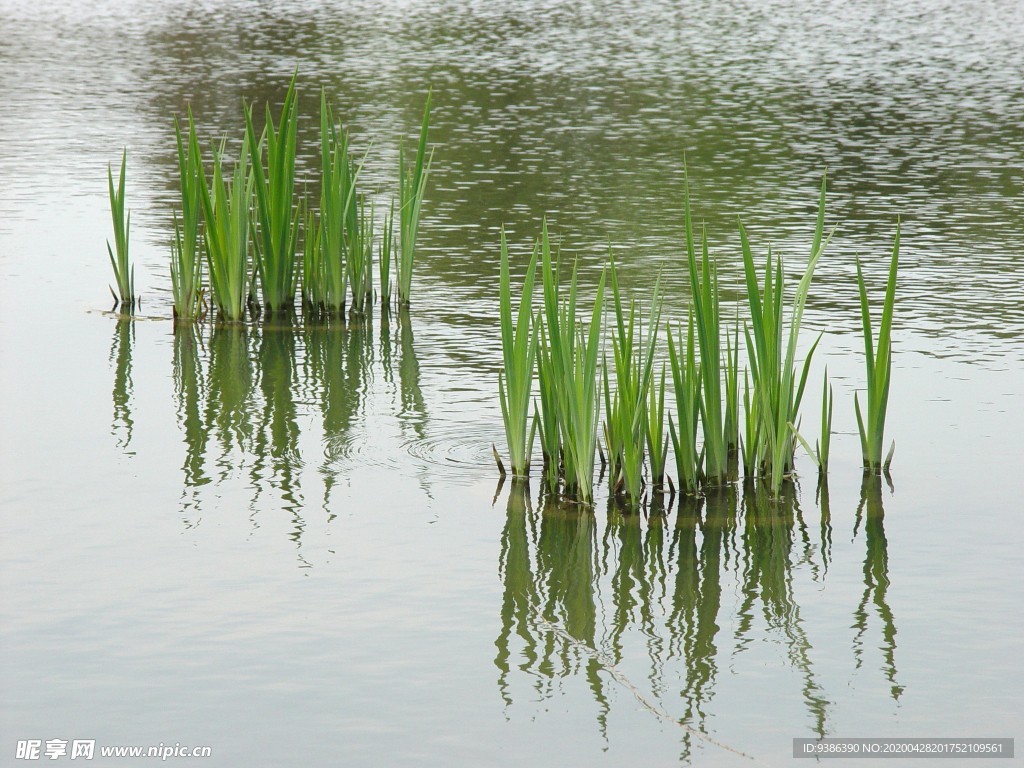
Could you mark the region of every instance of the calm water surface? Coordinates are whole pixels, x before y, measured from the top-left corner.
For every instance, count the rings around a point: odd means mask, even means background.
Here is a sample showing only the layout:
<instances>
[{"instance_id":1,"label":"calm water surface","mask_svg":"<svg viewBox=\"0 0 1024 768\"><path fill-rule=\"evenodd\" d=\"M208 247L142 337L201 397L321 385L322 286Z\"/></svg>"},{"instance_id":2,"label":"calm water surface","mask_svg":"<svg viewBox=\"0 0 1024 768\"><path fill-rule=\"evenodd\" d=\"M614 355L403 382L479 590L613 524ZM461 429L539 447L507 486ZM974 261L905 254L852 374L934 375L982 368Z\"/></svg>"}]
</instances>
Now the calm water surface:
<instances>
[{"instance_id":1,"label":"calm water surface","mask_svg":"<svg viewBox=\"0 0 1024 768\"><path fill-rule=\"evenodd\" d=\"M585 648L614 663L642 695L695 730L769 765L790 765L793 736L1024 736L1024 603L1020 464L1024 392L1024 6L1017 2L532 2L223 2L69 3L0 1L0 414L3 598L0 765L14 765L18 739L95 739L99 745L209 744L217 766L750 765L749 761L650 713ZM630 516L608 506L604 486L592 513L551 505L533 488L497 483L489 446L503 440L498 404L497 231L505 223L519 268L545 214L566 251L578 257L588 295L611 241L628 291L644 299L661 271L671 318L684 318L688 300L680 253L684 152L698 219L706 222L730 303L738 296L737 214L763 253L769 243L798 265L809 249L820 174L829 171L828 221L839 225L813 285L804 346L823 331L804 420L813 435L822 365L837 384L833 469L823 489L803 456L799 483L774 505L742 485ZM435 156L411 315L332 325L173 329L166 267L176 175L171 118L191 104L206 142L241 133L241 101L279 101L296 66L300 74L302 178L314 189L318 90L324 86L360 149L372 145L366 178L386 203L401 137L413 140L427 89L433 87ZM892 479L862 478L851 394L863 385L853 260L859 254L878 299L898 215L904 226L889 434L898 440ZM132 322L108 313L106 166L128 145L132 243L144 305Z\"/></svg>"}]
</instances>

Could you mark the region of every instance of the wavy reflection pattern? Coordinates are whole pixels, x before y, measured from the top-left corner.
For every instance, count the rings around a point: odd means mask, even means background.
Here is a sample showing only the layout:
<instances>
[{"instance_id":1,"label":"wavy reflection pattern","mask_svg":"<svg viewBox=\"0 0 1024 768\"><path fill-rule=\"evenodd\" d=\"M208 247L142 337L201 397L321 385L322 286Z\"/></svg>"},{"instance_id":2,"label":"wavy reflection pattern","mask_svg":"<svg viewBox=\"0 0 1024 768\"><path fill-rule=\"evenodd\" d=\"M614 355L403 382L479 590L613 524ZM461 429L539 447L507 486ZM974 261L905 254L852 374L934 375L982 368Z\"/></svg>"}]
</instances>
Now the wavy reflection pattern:
<instances>
[{"instance_id":1,"label":"wavy reflection pattern","mask_svg":"<svg viewBox=\"0 0 1024 768\"><path fill-rule=\"evenodd\" d=\"M205 508L220 504L224 484L242 484L253 527L258 527L261 510L276 507L290 516L290 536L299 549L306 524L302 511L311 503L323 508L327 520L332 519L331 498L339 480L354 465L390 465L389 436L410 455L426 454L428 410L420 382L420 370L411 325L406 315L393 325L385 315L378 339L370 322L350 323L331 320L304 326L289 317L275 317L261 326L214 324L206 326L176 325L172 338L172 378L176 419L184 441L182 515L186 526L198 525ZM114 373L112 432L120 449L126 452L132 437L132 361L134 332L131 320L124 320L115 329L110 358ZM372 420L366 402L392 389L393 436L382 424L380 403L375 404ZM384 387L374 387L375 377L380 377Z\"/></svg>"},{"instance_id":2,"label":"wavy reflection pattern","mask_svg":"<svg viewBox=\"0 0 1024 768\"><path fill-rule=\"evenodd\" d=\"M497 649L498 689L508 709L516 702L547 700L581 678L596 705L598 730L605 734L613 700L601 664L578 647L588 646L629 674L634 685L648 688L668 712L699 732L710 733L709 718L723 668L731 674L765 674L765 667L791 671L780 679L796 681L795 693L807 713L807 728L822 737L830 732L831 701L816 667L811 623L805 620L797 597L800 578L821 583L832 559L831 518L827 487L819 487L820 531L813 531L805 522L796 489L791 486L781 502L752 487L711 489L704 498L682 498L676 510L643 516L624 514L612 504L604 516L541 498L534 505L528 485L516 481L508 492L499 561L503 592ZM885 593L889 584L878 479L867 477L862 502L869 549L864 566L865 593L857 611L853 653L856 667L861 664L868 606L874 606L883 623L883 671L898 696L894 667L895 629ZM692 734L682 734L682 758L690 758ZM562 638L546 627L559 624L575 642ZM525 680L531 694L515 694ZM764 653L774 654L775 663L766 663Z\"/></svg>"}]
</instances>

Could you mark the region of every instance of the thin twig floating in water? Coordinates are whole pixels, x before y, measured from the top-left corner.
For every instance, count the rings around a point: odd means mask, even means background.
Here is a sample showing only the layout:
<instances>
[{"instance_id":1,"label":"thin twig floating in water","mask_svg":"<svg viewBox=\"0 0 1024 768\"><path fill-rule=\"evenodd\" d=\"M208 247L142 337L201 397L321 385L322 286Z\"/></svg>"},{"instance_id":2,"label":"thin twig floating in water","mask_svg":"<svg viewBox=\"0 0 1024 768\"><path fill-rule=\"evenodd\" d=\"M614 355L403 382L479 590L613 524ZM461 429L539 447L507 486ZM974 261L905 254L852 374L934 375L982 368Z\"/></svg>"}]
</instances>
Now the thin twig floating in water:
<instances>
[{"instance_id":1,"label":"thin twig floating in water","mask_svg":"<svg viewBox=\"0 0 1024 768\"><path fill-rule=\"evenodd\" d=\"M613 678L630 691L642 706L664 720L673 723L697 737L723 749L752 760L757 760L752 756L713 739L703 733L680 721L673 718L663 710L649 701L645 697L614 664L606 655L575 638L562 628L546 620L535 603L531 600L530 605L533 610L535 618L539 624L552 633L557 635L595 660L611 674Z\"/></svg>"}]
</instances>

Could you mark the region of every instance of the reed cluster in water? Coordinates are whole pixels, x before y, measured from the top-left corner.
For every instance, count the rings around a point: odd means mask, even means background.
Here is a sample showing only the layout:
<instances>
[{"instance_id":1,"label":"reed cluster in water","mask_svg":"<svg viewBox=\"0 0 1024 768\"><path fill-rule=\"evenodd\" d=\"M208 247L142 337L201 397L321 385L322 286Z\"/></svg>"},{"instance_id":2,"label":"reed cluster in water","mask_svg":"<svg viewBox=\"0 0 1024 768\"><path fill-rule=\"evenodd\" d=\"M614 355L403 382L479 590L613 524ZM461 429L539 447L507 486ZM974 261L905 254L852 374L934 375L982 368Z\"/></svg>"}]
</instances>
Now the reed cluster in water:
<instances>
[{"instance_id":1,"label":"reed cluster in water","mask_svg":"<svg viewBox=\"0 0 1024 768\"><path fill-rule=\"evenodd\" d=\"M323 317L365 313L374 300L373 274L376 261L380 278L380 301L385 308L391 305L393 261L399 306L409 305L418 230L432 156L427 147L430 101L428 94L415 158L409 163L403 146L399 151L398 194L380 228L377 224L369 192L358 185L362 165L351 156L348 135L337 126L325 94L321 93L321 168L319 205L309 204L296 190L297 131L296 82L293 76L276 125L268 103L262 132L254 128L253 105L245 105L245 131L234 166L225 155L225 141L213 145L211 158L204 157L190 111L186 133L175 119L180 185L180 214L175 210L170 269L175 320L191 323L213 312L218 319L235 323L263 311L274 313L294 310L297 294L306 312ZM128 220L124 205L125 164L123 160L118 189L109 173L110 199L115 235L115 249L108 248L118 288L115 298L123 309L134 307L133 272L128 259ZM206 172L207 163L213 165L210 179Z\"/></svg>"},{"instance_id":2,"label":"reed cluster in water","mask_svg":"<svg viewBox=\"0 0 1024 768\"><path fill-rule=\"evenodd\" d=\"M544 480L549 492L587 504L593 503L595 453L608 474L610 495L636 509L648 494L676 490L665 469L671 446L680 491L691 494L733 482L742 476L762 484L774 498L793 475L796 445L802 443L822 474L827 473L832 429L833 396L826 368L822 388L821 434L813 449L798 431L801 407L818 336L801 362L797 359L803 315L816 266L832 235L824 232L826 185L823 178L810 258L787 304L784 261L769 250L761 277L742 221L739 228L745 287L746 318L728 327L723 321L717 263L709 255L706 232L694 233L687 185L684 203L685 260L692 298L685 322L663 321L659 276L645 318L639 303L623 301L613 257L602 274L588 324L577 316L577 280L575 266L567 293L559 283L558 257L552 255L546 223L532 253L514 326L507 243L502 232L500 298L504 369L499 375L499 391L513 476L528 477L535 436L540 435ZM874 346L863 275L858 271L868 368L867 417L856 403L866 469L888 468L892 452L883 462L880 455L891 369L891 335L899 238L898 229L878 340ZM539 260L543 285L544 310L533 312L533 289ZM669 365L656 366L656 352L664 328ZM539 388L530 424L530 402L534 376ZM601 325L607 310L612 320L605 339ZM605 279L611 286L610 308L605 308ZM741 372L740 346L745 347L745 366Z\"/></svg>"}]
</instances>

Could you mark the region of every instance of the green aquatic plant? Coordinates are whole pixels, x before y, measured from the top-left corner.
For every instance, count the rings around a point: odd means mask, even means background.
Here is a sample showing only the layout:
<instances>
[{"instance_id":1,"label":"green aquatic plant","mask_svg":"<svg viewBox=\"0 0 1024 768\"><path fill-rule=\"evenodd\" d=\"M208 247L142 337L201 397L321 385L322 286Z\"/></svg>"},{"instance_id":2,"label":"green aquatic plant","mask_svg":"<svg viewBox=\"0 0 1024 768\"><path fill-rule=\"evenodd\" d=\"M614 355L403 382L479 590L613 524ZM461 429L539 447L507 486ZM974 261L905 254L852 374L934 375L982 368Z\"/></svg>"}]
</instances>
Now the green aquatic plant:
<instances>
[{"instance_id":1,"label":"green aquatic plant","mask_svg":"<svg viewBox=\"0 0 1024 768\"><path fill-rule=\"evenodd\" d=\"M828 380L827 366L823 376L822 399L822 408L820 432L820 438L816 445L815 452L820 473L827 473L829 461L832 427L833 405L833 389Z\"/></svg>"},{"instance_id":2,"label":"green aquatic plant","mask_svg":"<svg viewBox=\"0 0 1024 768\"><path fill-rule=\"evenodd\" d=\"M373 225L373 204L368 204L364 195L361 194L351 200L350 209L346 214L345 245L346 273L352 296L352 313L359 315L364 314L367 303L372 303Z\"/></svg>"},{"instance_id":3,"label":"green aquatic plant","mask_svg":"<svg viewBox=\"0 0 1024 768\"><path fill-rule=\"evenodd\" d=\"M513 323L507 241L503 227L501 232L500 279L500 316L503 359L503 371L499 373L499 395L512 474L516 477L527 477L529 473L532 444L537 422L533 422L534 426L528 442L527 433L530 422L530 400L538 340L536 330L532 328L532 298L539 247L534 247L523 285L515 325Z\"/></svg>"},{"instance_id":4,"label":"green aquatic plant","mask_svg":"<svg viewBox=\"0 0 1024 768\"><path fill-rule=\"evenodd\" d=\"M648 392L651 386L656 341L661 319L660 277L655 286L645 345L635 302L631 303L628 320L623 309L613 257L609 260L615 322L612 338L616 387L613 400L610 394L608 366L604 368L605 411L611 473L610 485L616 495L625 492L632 507L636 508L641 500L643 481L643 468L648 426Z\"/></svg>"},{"instance_id":5,"label":"green aquatic plant","mask_svg":"<svg viewBox=\"0 0 1024 768\"><path fill-rule=\"evenodd\" d=\"M661 370L660 383L656 384L652 380L649 390L649 400L647 408L646 431L646 438L651 480L653 489L656 493L663 488L665 479L665 469L669 445L669 436L666 430L665 411L666 367L663 361Z\"/></svg>"},{"instance_id":6,"label":"green aquatic plant","mask_svg":"<svg viewBox=\"0 0 1024 768\"><path fill-rule=\"evenodd\" d=\"M395 256L394 238L395 206L392 198L389 214L384 222L380 247L379 260L380 298L382 311L386 312L390 309L391 299L391 268L392 260Z\"/></svg>"},{"instance_id":7,"label":"green aquatic plant","mask_svg":"<svg viewBox=\"0 0 1024 768\"><path fill-rule=\"evenodd\" d=\"M818 341L814 342L807 355L800 376L796 371L796 354L803 313L815 267L831 236L823 238L824 210L826 183L823 177L816 227L809 260L793 297L786 346L783 355L783 341L786 331L784 323L784 269L781 257L774 259L769 248L763 287L759 286L750 245L742 221L739 226L751 322L746 337L753 384L753 402L751 410L756 418L758 461L760 470L768 482L770 493L777 498L784 479L792 470L796 422L811 360Z\"/></svg>"},{"instance_id":8,"label":"green aquatic plant","mask_svg":"<svg viewBox=\"0 0 1024 768\"><path fill-rule=\"evenodd\" d=\"M686 337L686 346L682 345L682 332L680 328L678 343L669 326L667 334L678 425L669 416L669 427L680 490L687 493L696 493L703 476L703 460L705 453L697 451L697 435L701 406L701 372L695 349L695 324L691 307Z\"/></svg>"},{"instance_id":9,"label":"green aquatic plant","mask_svg":"<svg viewBox=\"0 0 1024 768\"><path fill-rule=\"evenodd\" d=\"M431 94L428 93L415 160L411 173L407 170L404 149L400 143L399 160L399 243L397 264L398 272L398 304L407 306L410 302L411 283L422 204L433 155L433 151L427 156L427 136L429 121Z\"/></svg>"},{"instance_id":10,"label":"green aquatic plant","mask_svg":"<svg viewBox=\"0 0 1024 768\"><path fill-rule=\"evenodd\" d=\"M245 105L246 132L252 153L256 203L255 210L258 229L254 240L257 272L264 304L269 311L274 312L290 309L294 305L296 261L300 215L300 207L296 203L294 192L296 145L295 78L294 74L285 98L278 127L274 126L269 103L266 107L266 124L262 136L257 137L253 124L252 107ZM264 146L267 154L267 167L265 173L262 158Z\"/></svg>"},{"instance_id":11,"label":"green aquatic plant","mask_svg":"<svg viewBox=\"0 0 1024 768\"><path fill-rule=\"evenodd\" d=\"M824 375L822 394L822 409L820 427L821 434L813 450L810 445L794 427L794 433L808 454L818 467L819 475L827 474L829 459L832 426L833 404L833 390L828 381L827 366Z\"/></svg>"},{"instance_id":12,"label":"green aquatic plant","mask_svg":"<svg viewBox=\"0 0 1024 768\"><path fill-rule=\"evenodd\" d=\"M365 255L356 184L365 160L356 168L350 158L348 134L337 130L331 109L322 90L321 95L321 151L322 175L320 207L323 265L323 300L326 311L337 314L344 311L348 286L352 284L355 311L361 312L368 282L364 286L365 265L361 263ZM359 262L354 268L353 261Z\"/></svg>"},{"instance_id":13,"label":"green aquatic plant","mask_svg":"<svg viewBox=\"0 0 1024 768\"><path fill-rule=\"evenodd\" d=\"M577 317L577 271L574 267L568 298L561 298L556 272L552 264L549 239L546 224L542 227L541 250L544 293L544 321L540 331L541 391L549 386L561 436L561 466L548 464L549 473L560 468L566 496L588 504L593 502L593 476L600 412L600 388L598 370L605 278L602 272L589 325L584 325ZM541 442L550 445L550 435L543 434ZM541 417L539 423L544 428L546 419Z\"/></svg>"},{"instance_id":14,"label":"green aquatic plant","mask_svg":"<svg viewBox=\"0 0 1024 768\"><path fill-rule=\"evenodd\" d=\"M304 233L302 255L300 270L302 300L305 310L314 316L327 309L326 286L327 281L324 272L322 219L315 212L307 207L304 219Z\"/></svg>"},{"instance_id":15,"label":"green aquatic plant","mask_svg":"<svg viewBox=\"0 0 1024 768\"><path fill-rule=\"evenodd\" d=\"M220 318L232 322L245 320L247 300L251 289L252 269L249 252L250 236L250 220L253 195L254 177L249 168L250 145L247 137L243 137L241 148L233 170L233 180L226 183L223 177L224 144L214 150L212 190L203 183L200 187L200 194L206 221L204 239L211 290Z\"/></svg>"},{"instance_id":16,"label":"green aquatic plant","mask_svg":"<svg viewBox=\"0 0 1024 768\"><path fill-rule=\"evenodd\" d=\"M717 267L712 265L709 255L706 234L706 229L702 228L700 264L697 259L690 208L688 184L687 178L684 182L684 218L687 262L693 305L693 311L700 353L700 375L701 379L700 412L704 442L706 479L710 484L718 484L728 480L727 398L723 394L721 321Z\"/></svg>"},{"instance_id":17,"label":"green aquatic plant","mask_svg":"<svg viewBox=\"0 0 1024 768\"><path fill-rule=\"evenodd\" d=\"M199 318L202 295L202 239L200 235L200 228L203 211L203 193L206 187L206 182L202 159L192 114L189 107L188 114L188 136L184 141L178 119L174 119L181 198L181 227L175 215L175 239L172 247L171 276L174 319L181 321L193 321Z\"/></svg>"},{"instance_id":18,"label":"green aquatic plant","mask_svg":"<svg viewBox=\"0 0 1024 768\"><path fill-rule=\"evenodd\" d=\"M125 210L126 148L123 153L118 186L115 190L111 168L108 164L108 178L109 196L114 235L114 250L107 241L108 251L117 286L117 294L111 286L112 295L122 308L133 308L136 301L134 290L134 268L129 259L129 246L130 212Z\"/></svg>"},{"instance_id":19,"label":"green aquatic plant","mask_svg":"<svg viewBox=\"0 0 1024 768\"><path fill-rule=\"evenodd\" d=\"M739 409L739 324L738 317L731 340L729 334L725 334L726 344L725 357L724 384L725 406L723 430L727 453L730 460L735 457L739 447L739 432L740 426ZM734 474L730 467L730 478Z\"/></svg>"},{"instance_id":20,"label":"green aquatic plant","mask_svg":"<svg viewBox=\"0 0 1024 768\"><path fill-rule=\"evenodd\" d=\"M894 441L883 462L882 453L885 421L890 387L892 351L891 336L899 253L900 227L898 222L890 265L877 346L874 344L870 312L864 280L859 259L857 261L857 271L866 359L867 379L867 416L863 416L858 398L855 393L855 406L862 449L863 465L867 470L889 469L895 447Z\"/></svg>"}]
</instances>

